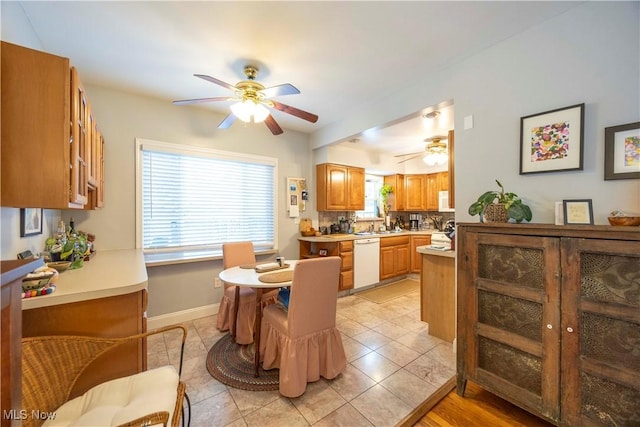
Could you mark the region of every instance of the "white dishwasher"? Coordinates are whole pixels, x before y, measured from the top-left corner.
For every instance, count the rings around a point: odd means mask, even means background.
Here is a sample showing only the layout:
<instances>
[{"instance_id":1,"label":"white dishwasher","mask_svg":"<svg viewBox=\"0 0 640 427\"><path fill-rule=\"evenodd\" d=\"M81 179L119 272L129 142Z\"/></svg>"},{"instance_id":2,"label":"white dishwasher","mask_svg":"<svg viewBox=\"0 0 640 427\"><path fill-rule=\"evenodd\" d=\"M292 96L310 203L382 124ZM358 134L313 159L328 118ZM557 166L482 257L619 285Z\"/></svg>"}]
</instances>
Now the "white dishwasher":
<instances>
[{"instance_id":1,"label":"white dishwasher","mask_svg":"<svg viewBox=\"0 0 640 427\"><path fill-rule=\"evenodd\" d=\"M354 240L354 289L374 284L379 282L379 270L380 248L380 238L366 238L364 239L358 239Z\"/></svg>"}]
</instances>

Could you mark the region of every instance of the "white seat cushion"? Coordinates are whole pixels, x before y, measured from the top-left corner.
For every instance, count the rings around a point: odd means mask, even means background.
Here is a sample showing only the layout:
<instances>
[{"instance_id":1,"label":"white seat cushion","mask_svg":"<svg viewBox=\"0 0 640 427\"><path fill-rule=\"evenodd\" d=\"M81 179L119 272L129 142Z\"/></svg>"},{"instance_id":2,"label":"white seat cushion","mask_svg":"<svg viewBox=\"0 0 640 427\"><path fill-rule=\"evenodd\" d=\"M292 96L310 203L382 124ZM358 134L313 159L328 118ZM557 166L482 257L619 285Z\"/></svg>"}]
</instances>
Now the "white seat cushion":
<instances>
[{"instance_id":1,"label":"white seat cushion","mask_svg":"<svg viewBox=\"0 0 640 427\"><path fill-rule=\"evenodd\" d=\"M55 418L46 421L43 426L89 426L93 427L108 426L116 426L154 412L165 411L169 412L169 424L171 421L176 403L179 376L174 366L165 366L126 377L99 384L80 396L67 402L55 411Z\"/></svg>"}]
</instances>

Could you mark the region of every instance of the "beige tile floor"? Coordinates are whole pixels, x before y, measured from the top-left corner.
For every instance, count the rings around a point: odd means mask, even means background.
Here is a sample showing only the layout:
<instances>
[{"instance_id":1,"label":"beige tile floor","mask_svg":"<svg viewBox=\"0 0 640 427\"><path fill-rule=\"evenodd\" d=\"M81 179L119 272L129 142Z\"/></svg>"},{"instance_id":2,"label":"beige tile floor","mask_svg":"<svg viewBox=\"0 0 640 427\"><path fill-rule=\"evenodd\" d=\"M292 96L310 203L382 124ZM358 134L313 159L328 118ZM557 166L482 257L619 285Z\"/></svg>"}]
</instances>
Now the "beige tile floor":
<instances>
[{"instance_id":1,"label":"beige tile floor","mask_svg":"<svg viewBox=\"0 0 640 427\"><path fill-rule=\"evenodd\" d=\"M205 363L208 350L223 334L215 328L215 315L187 322L188 334L182 377L186 382L192 409L191 427L229 426L350 426L393 426L455 374L455 356L449 343L428 335L428 325L419 320L419 293L413 293L381 304L377 304L353 295L338 298L337 323L342 335L348 364L344 372L333 380L322 380L308 384L306 392L300 397L291 399L280 396L278 391L260 392L245 391L226 386L216 380L207 372ZM148 364L150 368L170 363L177 366L179 357L179 338L171 331L148 340Z\"/></svg>"}]
</instances>

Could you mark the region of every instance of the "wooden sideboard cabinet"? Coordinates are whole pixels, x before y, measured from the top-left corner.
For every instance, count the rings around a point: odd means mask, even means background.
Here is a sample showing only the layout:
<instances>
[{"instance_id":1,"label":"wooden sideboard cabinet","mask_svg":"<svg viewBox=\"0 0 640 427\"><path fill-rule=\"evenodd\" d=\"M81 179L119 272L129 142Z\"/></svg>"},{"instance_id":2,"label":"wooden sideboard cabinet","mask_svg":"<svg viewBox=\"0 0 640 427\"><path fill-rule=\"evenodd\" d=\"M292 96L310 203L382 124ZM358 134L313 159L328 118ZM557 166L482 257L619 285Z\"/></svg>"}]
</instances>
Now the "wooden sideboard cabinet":
<instances>
[{"instance_id":1,"label":"wooden sideboard cabinet","mask_svg":"<svg viewBox=\"0 0 640 427\"><path fill-rule=\"evenodd\" d=\"M458 258L457 276L458 298L457 394L464 395L466 381L470 380L497 395L557 425L623 426L640 425L640 227L584 226L557 226L542 224L458 224Z\"/></svg>"},{"instance_id":2,"label":"wooden sideboard cabinet","mask_svg":"<svg viewBox=\"0 0 640 427\"><path fill-rule=\"evenodd\" d=\"M1 365L1 376L0 409L2 414L0 421L0 427L12 427L21 425L20 415L22 394L21 359L22 315L21 305L22 283L21 279L27 274L44 264L42 259L27 259L23 260L9 260L0 262L1 278L1 295L0 299L1 311L0 355Z\"/></svg>"}]
</instances>

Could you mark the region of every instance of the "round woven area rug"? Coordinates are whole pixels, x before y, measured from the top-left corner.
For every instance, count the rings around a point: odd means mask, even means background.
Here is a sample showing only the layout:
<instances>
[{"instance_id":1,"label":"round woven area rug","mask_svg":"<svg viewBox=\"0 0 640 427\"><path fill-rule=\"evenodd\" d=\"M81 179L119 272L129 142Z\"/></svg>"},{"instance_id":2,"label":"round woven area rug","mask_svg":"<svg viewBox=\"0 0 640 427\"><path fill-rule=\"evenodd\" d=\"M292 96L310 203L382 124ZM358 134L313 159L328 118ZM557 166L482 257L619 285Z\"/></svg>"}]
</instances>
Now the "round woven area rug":
<instances>
[{"instance_id":1,"label":"round woven area rug","mask_svg":"<svg viewBox=\"0 0 640 427\"><path fill-rule=\"evenodd\" d=\"M240 345L234 342L230 334L226 334L215 343L210 350L207 356L206 365L208 372L217 380L224 384L235 388L252 391L267 391L279 389L279 369L274 369L266 371L259 367L259 377L254 377L255 369L253 344L249 345Z\"/></svg>"}]
</instances>

